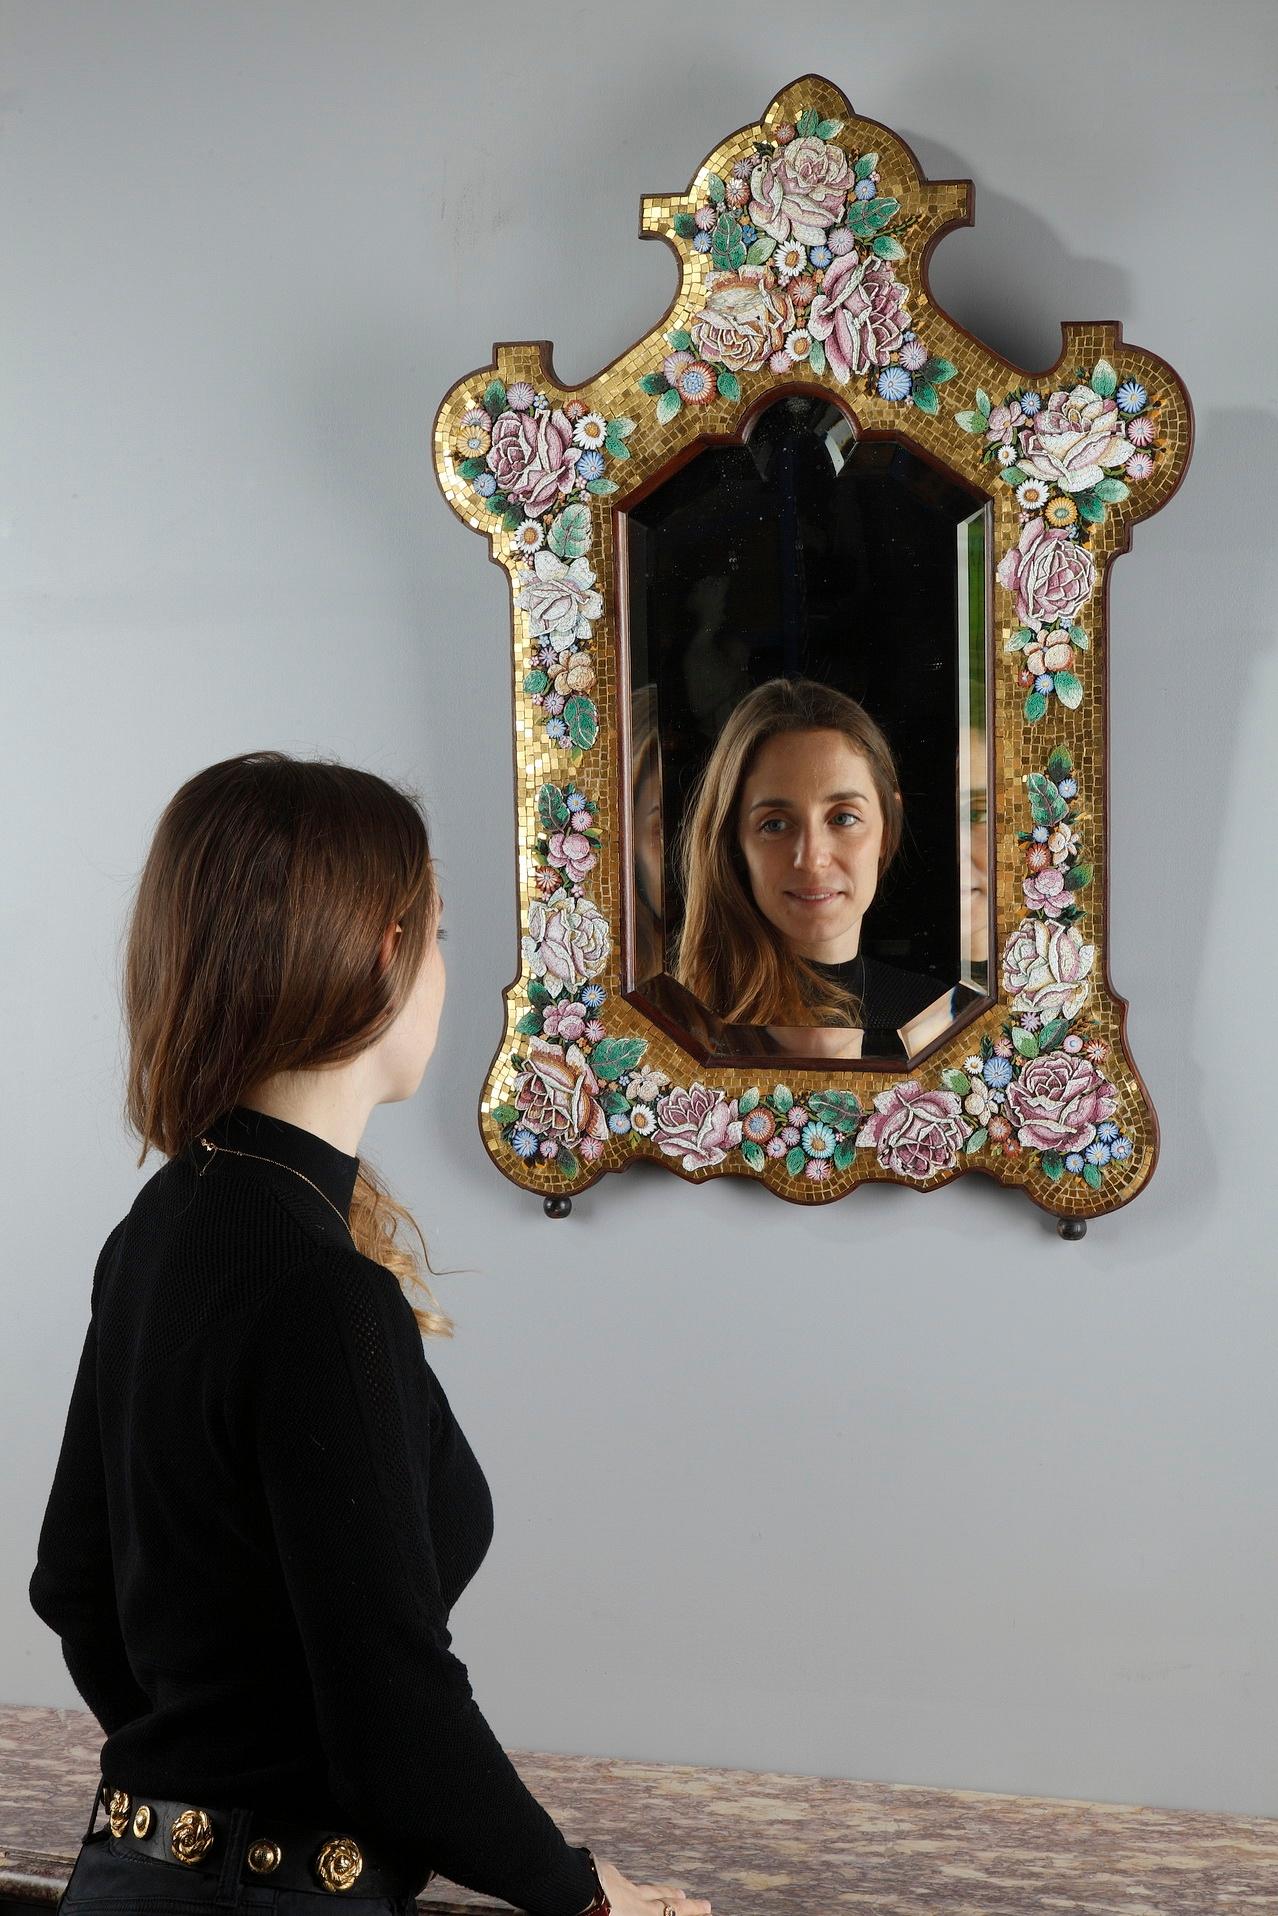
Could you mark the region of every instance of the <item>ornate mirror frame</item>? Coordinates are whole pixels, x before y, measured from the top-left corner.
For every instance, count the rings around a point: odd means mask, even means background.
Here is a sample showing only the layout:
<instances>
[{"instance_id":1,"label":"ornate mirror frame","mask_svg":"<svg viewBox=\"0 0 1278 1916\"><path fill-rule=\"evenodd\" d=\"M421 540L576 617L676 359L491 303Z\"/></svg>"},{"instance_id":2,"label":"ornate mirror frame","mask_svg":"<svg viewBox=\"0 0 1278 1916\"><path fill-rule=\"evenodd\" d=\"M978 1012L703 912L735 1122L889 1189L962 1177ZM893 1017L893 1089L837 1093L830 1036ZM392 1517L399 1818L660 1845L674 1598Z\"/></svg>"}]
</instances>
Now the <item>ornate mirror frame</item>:
<instances>
[{"instance_id":1,"label":"ornate mirror frame","mask_svg":"<svg viewBox=\"0 0 1278 1916\"><path fill-rule=\"evenodd\" d=\"M649 1157L694 1183L723 1174L754 1177L791 1202L826 1202L873 1178L933 1189L970 1170L1022 1188L1072 1238L1143 1190L1157 1162L1158 1120L1125 1040L1127 1002L1114 991L1108 967L1108 590L1111 562L1178 487L1192 453L1192 409L1184 385L1161 357L1125 342L1118 322L1063 322L1060 358L1042 374L1011 365L950 319L929 296L926 263L944 232L973 222L971 181L926 179L909 145L883 126L860 118L831 82L811 74L783 88L761 118L716 145L684 194L643 198L640 237L664 239L681 261L681 285L661 321L595 377L571 388L556 378L549 341L495 345L492 363L451 387L434 422L435 469L446 499L510 577L521 972L504 991L505 1027L480 1097L480 1135L498 1168L558 1216L601 1175ZM840 406L858 437L891 434L989 498L992 541L986 599L992 897L989 996L904 1065L788 1059L713 1061L712 1051L644 998L633 974L630 702L622 566L625 511L700 446L744 438L761 409L788 391L818 392Z\"/></svg>"}]
</instances>

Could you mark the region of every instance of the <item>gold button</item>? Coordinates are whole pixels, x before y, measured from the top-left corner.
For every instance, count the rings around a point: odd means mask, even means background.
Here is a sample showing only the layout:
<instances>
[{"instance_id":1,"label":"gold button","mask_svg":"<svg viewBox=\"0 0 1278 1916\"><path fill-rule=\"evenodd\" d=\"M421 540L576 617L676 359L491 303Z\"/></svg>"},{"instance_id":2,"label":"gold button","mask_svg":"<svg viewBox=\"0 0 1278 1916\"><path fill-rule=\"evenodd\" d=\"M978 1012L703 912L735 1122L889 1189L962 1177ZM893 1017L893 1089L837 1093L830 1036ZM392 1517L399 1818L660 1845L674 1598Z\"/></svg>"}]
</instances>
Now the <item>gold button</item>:
<instances>
[{"instance_id":1,"label":"gold button","mask_svg":"<svg viewBox=\"0 0 1278 1916\"><path fill-rule=\"evenodd\" d=\"M151 1807L145 1803L139 1805L133 1819L132 1831L135 1837L144 1838L148 1832L150 1827L152 1814Z\"/></svg>"},{"instance_id":2,"label":"gold button","mask_svg":"<svg viewBox=\"0 0 1278 1916\"><path fill-rule=\"evenodd\" d=\"M247 1860L251 1869L258 1873L268 1873L278 1867L282 1859L281 1847L270 1839L258 1838L250 1845L247 1852Z\"/></svg>"},{"instance_id":3,"label":"gold button","mask_svg":"<svg viewBox=\"0 0 1278 1916\"><path fill-rule=\"evenodd\" d=\"M173 1855L181 1862L193 1865L198 1864L214 1842L214 1831L208 1813L201 1808L188 1808L180 1813L172 1822L170 1833L170 1845Z\"/></svg>"},{"instance_id":4,"label":"gold button","mask_svg":"<svg viewBox=\"0 0 1278 1916\"><path fill-rule=\"evenodd\" d=\"M315 1870L325 1889L336 1892L350 1890L363 1868L363 1856L354 1838L339 1837L326 1840L315 1857Z\"/></svg>"},{"instance_id":5,"label":"gold button","mask_svg":"<svg viewBox=\"0 0 1278 1916\"><path fill-rule=\"evenodd\" d=\"M124 1834L128 1826L130 1803L130 1799L127 1793L119 1790L113 1790L109 1799L108 1820L112 1835L118 1838Z\"/></svg>"}]
</instances>

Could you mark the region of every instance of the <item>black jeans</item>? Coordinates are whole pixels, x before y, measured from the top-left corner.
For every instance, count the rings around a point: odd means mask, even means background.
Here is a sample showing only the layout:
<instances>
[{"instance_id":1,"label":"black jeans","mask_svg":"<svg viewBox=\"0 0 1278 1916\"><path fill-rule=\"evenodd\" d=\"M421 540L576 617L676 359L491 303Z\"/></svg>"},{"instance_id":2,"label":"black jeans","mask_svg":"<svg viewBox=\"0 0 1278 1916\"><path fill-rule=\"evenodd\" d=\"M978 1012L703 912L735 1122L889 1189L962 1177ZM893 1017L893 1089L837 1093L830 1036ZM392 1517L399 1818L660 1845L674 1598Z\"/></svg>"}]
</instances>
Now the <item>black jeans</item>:
<instances>
[{"instance_id":1,"label":"black jeans","mask_svg":"<svg viewBox=\"0 0 1278 1916\"><path fill-rule=\"evenodd\" d=\"M319 1886L313 1891L236 1880L228 1886L227 1899L217 1903L220 1869L188 1865L116 1847L108 1826L85 1834L70 1878L57 1907L58 1916L220 1916L231 1911L261 1912L261 1916L330 1916L334 1902L339 1903L344 1916L414 1916L416 1897L360 1897L344 1890L339 1897Z\"/></svg>"}]
</instances>

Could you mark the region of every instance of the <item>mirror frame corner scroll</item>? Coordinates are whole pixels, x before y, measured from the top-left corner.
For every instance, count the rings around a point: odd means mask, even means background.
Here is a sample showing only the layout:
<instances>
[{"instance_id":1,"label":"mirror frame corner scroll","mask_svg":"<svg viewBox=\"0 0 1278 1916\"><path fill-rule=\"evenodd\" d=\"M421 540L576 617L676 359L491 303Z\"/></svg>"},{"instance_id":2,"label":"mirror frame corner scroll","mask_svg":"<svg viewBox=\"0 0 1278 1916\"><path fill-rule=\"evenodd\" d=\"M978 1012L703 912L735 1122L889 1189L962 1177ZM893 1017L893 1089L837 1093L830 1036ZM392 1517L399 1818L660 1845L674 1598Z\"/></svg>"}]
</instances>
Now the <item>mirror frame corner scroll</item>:
<instances>
[{"instance_id":1,"label":"mirror frame corner scroll","mask_svg":"<svg viewBox=\"0 0 1278 1916\"><path fill-rule=\"evenodd\" d=\"M594 377L572 388L556 378L549 341L494 345L492 363L453 384L434 419L435 474L448 502L510 578L521 968L504 992L505 1026L479 1100L480 1135L496 1166L558 1216L599 1177L648 1157L693 1183L724 1174L753 1177L790 1202L827 1202L873 1179L933 1190L970 1171L1019 1187L1072 1238L1143 1190L1158 1160L1158 1117L1126 1043L1127 1002L1113 988L1108 967L1108 591L1112 559L1129 549L1131 525L1160 509L1178 488L1192 454L1193 413L1186 387L1164 359L1124 341L1119 322L1062 322L1059 359L1037 374L1002 358L946 315L929 295L926 262L943 233L974 219L971 180L928 181L910 147L888 128L857 116L838 87L811 73L783 88L760 118L718 143L683 193L643 197L639 236L669 243L682 266L679 290L652 329ZM758 1065L705 1062L624 994L630 858L628 684L619 594L619 518L631 499L696 443L732 435L783 387L835 395L863 431L889 430L977 485L993 499L994 579L990 694L995 937L989 1006L903 1067L786 1067L793 1084L766 1081ZM754 288L757 346L737 338L730 356L708 314L724 275ZM807 258L784 280L774 260L779 241L802 239Z\"/></svg>"}]
</instances>

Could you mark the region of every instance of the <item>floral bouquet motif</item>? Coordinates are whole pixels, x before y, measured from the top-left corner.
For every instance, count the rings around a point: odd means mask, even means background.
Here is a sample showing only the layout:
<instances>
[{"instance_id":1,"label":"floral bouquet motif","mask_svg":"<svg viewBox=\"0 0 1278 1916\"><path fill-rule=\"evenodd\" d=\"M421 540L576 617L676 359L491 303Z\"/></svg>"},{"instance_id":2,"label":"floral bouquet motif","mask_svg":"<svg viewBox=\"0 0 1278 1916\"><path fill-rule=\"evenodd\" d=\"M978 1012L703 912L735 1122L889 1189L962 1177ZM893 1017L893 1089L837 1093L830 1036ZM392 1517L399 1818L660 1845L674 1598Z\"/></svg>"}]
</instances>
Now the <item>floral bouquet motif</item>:
<instances>
[{"instance_id":1,"label":"floral bouquet motif","mask_svg":"<svg viewBox=\"0 0 1278 1916\"><path fill-rule=\"evenodd\" d=\"M956 374L953 363L931 355L910 325L906 288L892 273L892 264L906 257L901 238L913 221L900 215L899 200L880 192L877 152L850 153L836 141L844 123L809 108L736 163L728 178L707 174L705 202L694 212L677 214L673 231L712 261L704 303L687 328L673 330L661 369L640 379L642 390L657 397L656 418L664 424L684 407L740 398L741 376L766 369L781 375L802 364L845 385L853 378L870 377L878 397L937 412L937 388Z\"/></svg>"},{"instance_id":2,"label":"floral bouquet motif","mask_svg":"<svg viewBox=\"0 0 1278 1916\"><path fill-rule=\"evenodd\" d=\"M964 1096L964 1109L978 1124L966 1148L1014 1157L1024 1151L1038 1152L1044 1173L1055 1182L1065 1174L1081 1176L1091 1188L1101 1189L1103 1166L1130 1158L1135 1144L1114 1119L1119 1093L1103 1070L1110 1048L1100 1036L1085 1037L1082 1015L1091 996L1095 949L1078 929L1085 910L1080 898L1092 880L1092 866L1080 860L1076 781L1070 752L1060 746L1050 755L1045 773L1031 773L1028 780L1032 829L1017 835L1026 857L1022 885L1026 913L1005 944L1002 960L1004 991L1017 1018L1005 1022L998 1038L983 1037L979 1054L967 1059L964 1072L945 1075Z\"/></svg>"},{"instance_id":3,"label":"floral bouquet motif","mask_svg":"<svg viewBox=\"0 0 1278 1916\"><path fill-rule=\"evenodd\" d=\"M1120 381L1113 366L1102 358L1087 381L1080 367L1073 386L1056 388L1046 398L1031 388L1011 393L997 406L978 388L975 409L956 413L956 424L985 441L982 464L993 467L1003 483L1016 489L1021 534L999 561L996 579L1014 598L1017 624L1005 649L1021 656L1020 683L1026 689L1025 718L1041 719L1053 695L1071 710L1082 704L1083 687L1074 670L1076 652L1087 652L1091 641L1078 616L1097 582L1097 563L1086 541L1089 529L1104 524L1107 506L1128 497L1128 482L1148 479L1155 470L1160 404L1136 378Z\"/></svg>"},{"instance_id":4,"label":"floral bouquet motif","mask_svg":"<svg viewBox=\"0 0 1278 1916\"><path fill-rule=\"evenodd\" d=\"M458 471L484 509L498 519L518 557L516 601L526 618L535 654L523 688L544 718L547 737L568 746L575 761L595 742L599 717L592 694L597 679L590 644L604 605L587 555L593 539L588 499L616 492L618 483L607 474L607 462L629 459L627 440L636 422L624 417L605 418L574 398L557 405L527 381L505 384L498 378L487 383L482 406L463 414L455 448L460 457Z\"/></svg>"}]
</instances>

